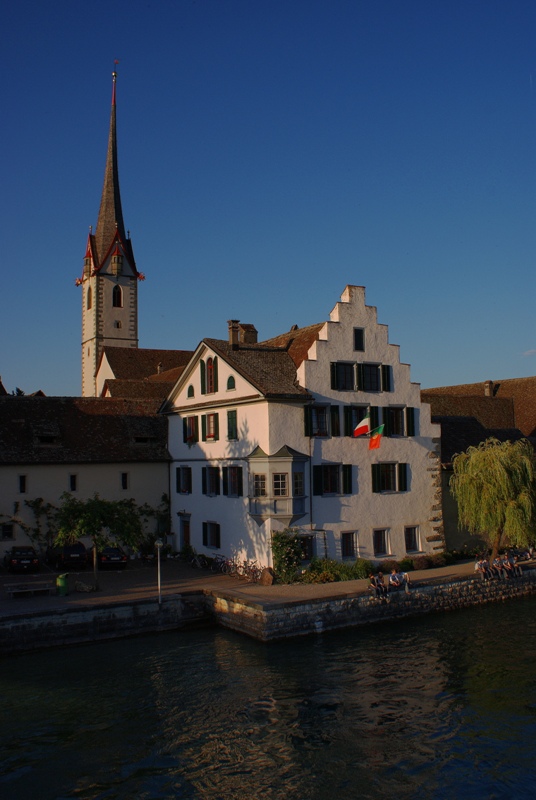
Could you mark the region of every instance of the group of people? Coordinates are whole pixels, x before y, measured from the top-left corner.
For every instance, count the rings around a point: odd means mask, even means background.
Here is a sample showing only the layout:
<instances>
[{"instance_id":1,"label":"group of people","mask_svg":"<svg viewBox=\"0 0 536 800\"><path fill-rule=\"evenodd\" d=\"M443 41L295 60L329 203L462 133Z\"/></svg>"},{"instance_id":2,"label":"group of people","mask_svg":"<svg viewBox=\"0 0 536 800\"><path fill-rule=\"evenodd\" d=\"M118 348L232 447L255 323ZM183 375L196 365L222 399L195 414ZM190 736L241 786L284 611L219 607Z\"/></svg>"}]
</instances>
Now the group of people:
<instances>
[{"instance_id":1,"label":"group of people","mask_svg":"<svg viewBox=\"0 0 536 800\"><path fill-rule=\"evenodd\" d=\"M485 554L479 557L475 563L475 569L481 576L482 580L491 580L492 578L503 579L509 579L522 574L522 570L517 557L512 551L508 551L501 556L497 555L491 563Z\"/></svg>"},{"instance_id":2,"label":"group of people","mask_svg":"<svg viewBox=\"0 0 536 800\"><path fill-rule=\"evenodd\" d=\"M388 593L400 589L404 589L406 593L409 593L409 589L411 585L410 577L408 573L399 571L395 568L393 568L387 582L381 570L376 574L370 573L369 578L370 582L369 587L377 598L387 598Z\"/></svg>"}]
</instances>

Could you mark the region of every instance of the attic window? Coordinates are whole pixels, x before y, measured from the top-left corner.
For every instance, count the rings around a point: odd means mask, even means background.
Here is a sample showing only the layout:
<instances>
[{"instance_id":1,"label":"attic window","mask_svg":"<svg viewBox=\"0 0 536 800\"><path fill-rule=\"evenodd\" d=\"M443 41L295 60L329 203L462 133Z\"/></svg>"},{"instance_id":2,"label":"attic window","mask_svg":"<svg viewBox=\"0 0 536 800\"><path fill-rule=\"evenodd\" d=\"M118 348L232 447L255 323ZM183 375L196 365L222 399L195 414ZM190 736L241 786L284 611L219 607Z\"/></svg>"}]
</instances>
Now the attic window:
<instances>
[{"instance_id":1,"label":"attic window","mask_svg":"<svg viewBox=\"0 0 536 800\"><path fill-rule=\"evenodd\" d=\"M230 375L227 381L227 390L234 390L235 388L235 380L234 376Z\"/></svg>"},{"instance_id":2,"label":"attic window","mask_svg":"<svg viewBox=\"0 0 536 800\"><path fill-rule=\"evenodd\" d=\"M39 435L38 438L38 443L45 446L50 445L58 444L58 437L51 435Z\"/></svg>"},{"instance_id":3,"label":"attic window","mask_svg":"<svg viewBox=\"0 0 536 800\"><path fill-rule=\"evenodd\" d=\"M194 389L193 385L189 385L188 387L187 394L188 398L193 398L194 396Z\"/></svg>"},{"instance_id":4,"label":"attic window","mask_svg":"<svg viewBox=\"0 0 536 800\"><path fill-rule=\"evenodd\" d=\"M156 442L156 438L155 437L147 436L135 436L134 439L135 444L139 444L146 445L151 444Z\"/></svg>"}]
</instances>

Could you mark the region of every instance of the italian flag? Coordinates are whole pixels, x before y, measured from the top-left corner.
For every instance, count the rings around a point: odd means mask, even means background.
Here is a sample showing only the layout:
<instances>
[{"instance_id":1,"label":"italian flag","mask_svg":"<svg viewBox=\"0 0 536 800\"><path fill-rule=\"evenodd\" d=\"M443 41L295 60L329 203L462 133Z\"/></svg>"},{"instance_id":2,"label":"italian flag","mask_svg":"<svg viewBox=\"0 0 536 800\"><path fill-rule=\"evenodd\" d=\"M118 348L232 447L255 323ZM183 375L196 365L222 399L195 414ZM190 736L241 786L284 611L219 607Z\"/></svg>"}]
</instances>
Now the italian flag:
<instances>
[{"instance_id":1,"label":"italian flag","mask_svg":"<svg viewBox=\"0 0 536 800\"><path fill-rule=\"evenodd\" d=\"M381 437L383 433L384 429L384 425L381 426L373 430L370 437L369 444L369 450L379 449L380 445Z\"/></svg>"},{"instance_id":2,"label":"italian flag","mask_svg":"<svg viewBox=\"0 0 536 800\"><path fill-rule=\"evenodd\" d=\"M353 432L353 436L356 437L365 434L370 433L370 417L371 416L367 415L358 423Z\"/></svg>"}]
</instances>

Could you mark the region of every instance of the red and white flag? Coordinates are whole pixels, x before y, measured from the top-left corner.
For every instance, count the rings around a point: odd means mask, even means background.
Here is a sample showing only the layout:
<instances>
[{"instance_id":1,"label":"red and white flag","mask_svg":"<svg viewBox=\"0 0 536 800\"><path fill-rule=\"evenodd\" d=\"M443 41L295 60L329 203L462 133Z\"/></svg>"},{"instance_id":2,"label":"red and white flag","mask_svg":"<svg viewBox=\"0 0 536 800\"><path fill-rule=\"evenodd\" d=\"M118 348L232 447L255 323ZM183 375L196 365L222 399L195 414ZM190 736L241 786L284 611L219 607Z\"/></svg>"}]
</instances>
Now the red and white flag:
<instances>
[{"instance_id":1,"label":"red and white flag","mask_svg":"<svg viewBox=\"0 0 536 800\"><path fill-rule=\"evenodd\" d=\"M370 417L367 415L358 423L353 432L353 436L356 437L361 435L370 433L371 428L370 427Z\"/></svg>"}]
</instances>

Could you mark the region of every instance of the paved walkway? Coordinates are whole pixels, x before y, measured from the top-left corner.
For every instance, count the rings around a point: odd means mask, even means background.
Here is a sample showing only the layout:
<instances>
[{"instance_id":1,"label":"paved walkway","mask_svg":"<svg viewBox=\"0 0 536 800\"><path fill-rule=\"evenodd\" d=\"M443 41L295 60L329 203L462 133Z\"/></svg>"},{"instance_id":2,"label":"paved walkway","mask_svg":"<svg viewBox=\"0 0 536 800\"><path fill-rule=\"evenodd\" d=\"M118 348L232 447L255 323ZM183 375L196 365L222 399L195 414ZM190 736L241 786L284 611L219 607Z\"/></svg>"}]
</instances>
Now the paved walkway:
<instances>
[{"instance_id":1,"label":"paved walkway","mask_svg":"<svg viewBox=\"0 0 536 800\"><path fill-rule=\"evenodd\" d=\"M94 580L91 570L68 574L69 595L63 597L56 595L24 595L10 598L5 589L6 584L29 583L47 580L54 584L58 573L44 566L38 575L12 575L2 571L0 575L0 617L20 616L58 609L97 606L158 598L157 567L132 560L127 569L120 571L103 571L99 573L99 590L95 592L83 592L75 591L76 580L90 586ZM196 569L178 561L163 561L161 569L161 597L194 591L212 590L261 605L280 604L326 598L351 596L368 592L368 579L324 584L263 586L237 578ZM442 568L411 572L411 578L414 585L449 582L459 577L472 575L474 571L473 560Z\"/></svg>"}]
</instances>

